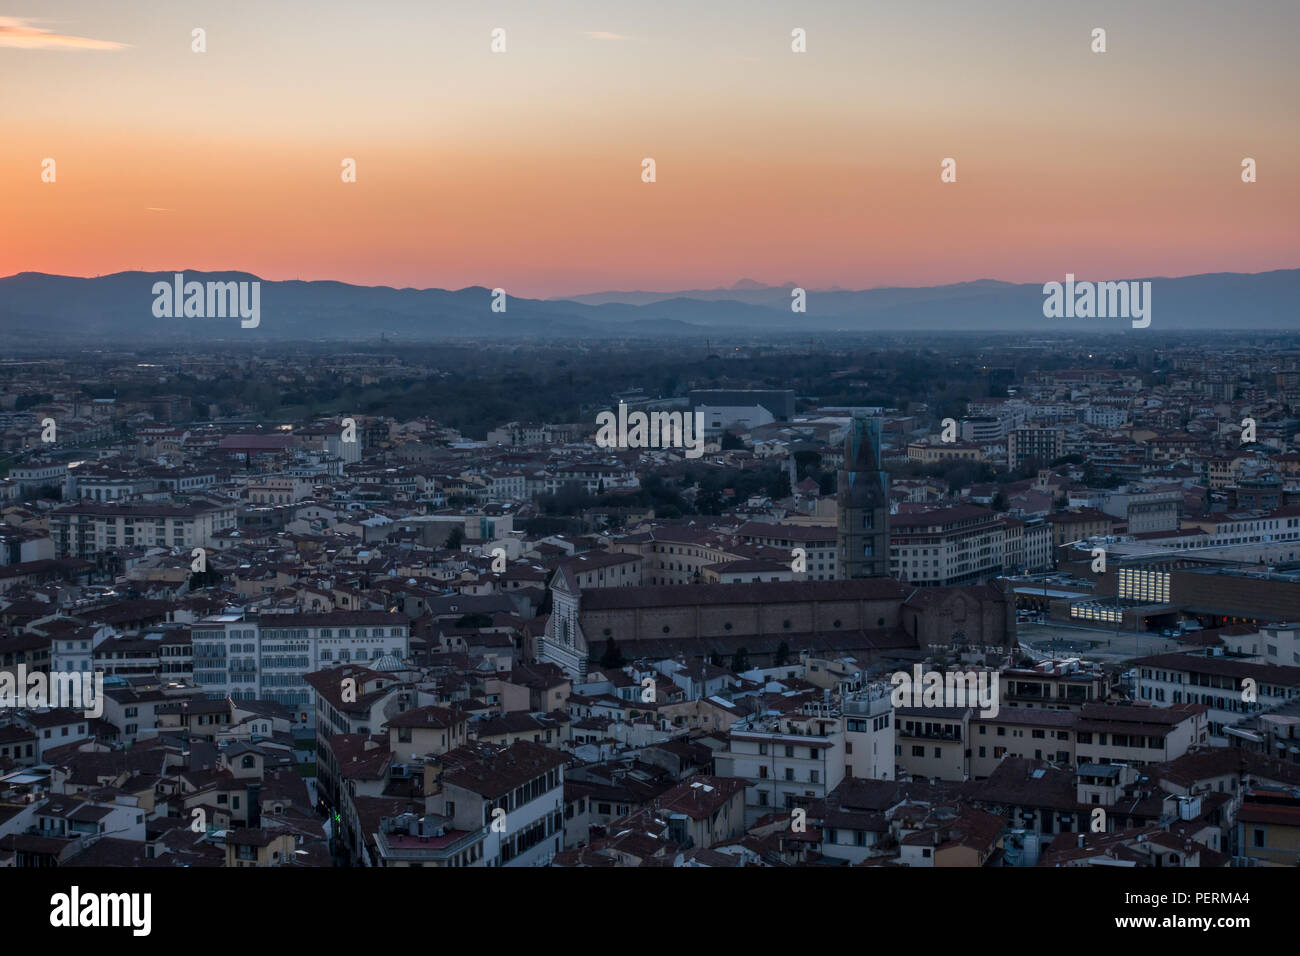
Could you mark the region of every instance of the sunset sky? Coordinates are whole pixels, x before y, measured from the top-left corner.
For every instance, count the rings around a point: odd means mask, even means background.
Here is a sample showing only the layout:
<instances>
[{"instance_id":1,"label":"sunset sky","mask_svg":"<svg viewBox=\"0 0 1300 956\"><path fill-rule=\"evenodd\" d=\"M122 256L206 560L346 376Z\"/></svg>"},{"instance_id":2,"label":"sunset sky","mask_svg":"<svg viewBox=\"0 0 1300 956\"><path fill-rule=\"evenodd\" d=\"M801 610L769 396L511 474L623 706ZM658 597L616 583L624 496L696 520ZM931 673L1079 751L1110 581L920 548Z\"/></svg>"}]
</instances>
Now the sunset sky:
<instances>
[{"instance_id":1,"label":"sunset sky","mask_svg":"<svg viewBox=\"0 0 1300 956\"><path fill-rule=\"evenodd\" d=\"M241 269L263 276L421 287L502 286L515 296L552 296L613 289L667 290L725 286L742 277L814 288L930 285L983 278L1029 282L1265 270L1300 267L1299 3L1289 2L875 2L484 0L373 2L20 0L0 8L0 276L28 270L86 276L126 270ZM940 183L942 158L957 159L957 183ZM1092 28L1106 28L1108 53L1090 52ZM1241 183L1241 159L1258 161L1258 183ZM808 53L791 53L792 28L807 30ZM490 53L492 28L506 29L507 53ZM641 182L642 157L657 160L657 183ZM340 181L342 158L357 160L357 183ZM207 53L191 52L193 28L206 29ZM56 160L57 182L41 182L43 158Z\"/></svg>"}]
</instances>

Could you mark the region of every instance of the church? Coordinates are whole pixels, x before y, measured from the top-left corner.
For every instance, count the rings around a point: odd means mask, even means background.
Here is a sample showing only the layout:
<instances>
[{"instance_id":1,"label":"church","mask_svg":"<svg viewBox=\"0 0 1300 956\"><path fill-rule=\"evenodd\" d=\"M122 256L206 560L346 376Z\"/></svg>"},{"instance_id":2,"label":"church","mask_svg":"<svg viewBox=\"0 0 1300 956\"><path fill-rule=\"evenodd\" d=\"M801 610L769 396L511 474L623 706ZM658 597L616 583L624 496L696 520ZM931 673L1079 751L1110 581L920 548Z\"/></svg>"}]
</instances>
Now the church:
<instances>
[{"instance_id":1,"label":"church","mask_svg":"<svg viewBox=\"0 0 1300 956\"><path fill-rule=\"evenodd\" d=\"M853 657L864 665L902 665L943 652L974 652L1004 656L1015 643L1015 605L999 587L985 584L943 588L917 588L889 576L889 526L888 481L880 461L880 421L856 418L845 438L844 467L838 475L838 516L839 580L582 588L566 568L559 569L550 583L551 614L535 649L538 659L556 664L577 680L612 647L627 661L679 657L690 660L730 659L742 649L751 666L771 666L779 659L796 660L802 650L824 657Z\"/></svg>"}]
</instances>

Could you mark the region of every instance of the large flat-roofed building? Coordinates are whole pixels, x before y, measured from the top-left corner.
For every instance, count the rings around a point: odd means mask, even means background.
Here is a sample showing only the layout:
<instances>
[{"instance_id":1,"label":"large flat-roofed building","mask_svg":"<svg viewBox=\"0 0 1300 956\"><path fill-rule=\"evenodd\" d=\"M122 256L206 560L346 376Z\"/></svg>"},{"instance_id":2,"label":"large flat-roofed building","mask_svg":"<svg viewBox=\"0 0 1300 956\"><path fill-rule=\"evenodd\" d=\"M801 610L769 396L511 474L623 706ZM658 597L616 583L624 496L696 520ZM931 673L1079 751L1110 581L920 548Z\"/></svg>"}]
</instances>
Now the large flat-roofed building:
<instances>
[{"instance_id":1,"label":"large flat-roofed building","mask_svg":"<svg viewBox=\"0 0 1300 956\"><path fill-rule=\"evenodd\" d=\"M1300 571L1283 572L1224 568L1192 568L1168 570L1170 601L1186 613L1195 615L1207 626L1238 624L1259 624L1300 620Z\"/></svg>"},{"instance_id":2,"label":"large flat-roofed building","mask_svg":"<svg viewBox=\"0 0 1300 956\"><path fill-rule=\"evenodd\" d=\"M755 427L778 421L788 421L793 417L795 409L795 392L790 389L693 389L688 394L691 411L704 413L705 434L716 435L732 426L747 431Z\"/></svg>"}]
</instances>

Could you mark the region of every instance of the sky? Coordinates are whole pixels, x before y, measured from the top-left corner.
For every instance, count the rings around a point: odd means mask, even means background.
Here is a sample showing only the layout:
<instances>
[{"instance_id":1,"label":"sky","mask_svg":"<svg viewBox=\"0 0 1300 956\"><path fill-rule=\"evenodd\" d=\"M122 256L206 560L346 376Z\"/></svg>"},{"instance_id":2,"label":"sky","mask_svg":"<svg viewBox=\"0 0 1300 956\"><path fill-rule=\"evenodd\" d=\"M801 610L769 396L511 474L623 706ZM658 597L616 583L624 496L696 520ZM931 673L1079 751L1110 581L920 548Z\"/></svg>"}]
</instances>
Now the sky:
<instances>
[{"instance_id":1,"label":"sky","mask_svg":"<svg viewBox=\"0 0 1300 956\"><path fill-rule=\"evenodd\" d=\"M1025 282L1266 271L1300 266L1300 62L1294 57L1300 2L1102 2L942 0L819 2L384 0L136 0L0 0L0 275L31 271L86 276L129 270L240 269L268 279L331 279L367 285L505 288L513 296L544 297L606 290L720 288L741 278L813 288L935 285L986 278ZM1242 183L1242 158L1256 160L1257 182ZM941 182L941 160L956 160L956 182ZM791 52L793 29L805 30L807 53ZM1106 29L1106 53L1091 51L1095 27ZM342 182L342 160L356 160L356 182ZM493 29L505 30L505 53L491 52ZM644 158L655 160L655 183L641 181ZM194 29L205 30L206 52L192 51ZM54 159L55 182L42 182L44 160Z\"/></svg>"}]
</instances>

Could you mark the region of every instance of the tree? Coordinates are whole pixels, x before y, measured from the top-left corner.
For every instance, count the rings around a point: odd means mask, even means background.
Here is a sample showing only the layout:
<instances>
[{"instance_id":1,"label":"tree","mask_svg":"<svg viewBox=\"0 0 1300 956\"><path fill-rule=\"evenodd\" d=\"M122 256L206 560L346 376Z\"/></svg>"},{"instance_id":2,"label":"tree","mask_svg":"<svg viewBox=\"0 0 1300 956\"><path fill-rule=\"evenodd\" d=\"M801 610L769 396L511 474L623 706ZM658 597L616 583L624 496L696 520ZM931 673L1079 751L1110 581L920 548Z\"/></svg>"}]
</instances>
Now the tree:
<instances>
[{"instance_id":1,"label":"tree","mask_svg":"<svg viewBox=\"0 0 1300 956\"><path fill-rule=\"evenodd\" d=\"M801 450L793 453L797 469L797 475L801 478L818 473L821 469L821 454L814 450Z\"/></svg>"},{"instance_id":2,"label":"tree","mask_svg":"<svg viewBox=\"0 0 1300 956\"><path fill-rule=\"evenodd\" d=\"M790 650L787 642L781 641L776 650L774 656L774 665L779 667L784 665L788 661Z\"/></svg>"},{"instance_id":3,"label":"tree","mask_svg":"<svg viewBox=\"0 0 1300 956\"><path fill-rule=\"evenodd\" d=\"M625 665L625 660L621 650L614 641L612 637L607 638L602 656L600 662L602 667L610 669L620 669Z\"/></svg>"},{"instance_id":4,"label":"tree","mask_svg":"<svg viewBox=\"0 0 1300 956\"><path fill-rule=\"evenodd\" d=\"M451 550L458 550L463 542L464 538L464 532L462 527L458 525L453 527L444 542L444 547Z\"/></svg>"},{"instance_id":5,"label":"tree","mask_svg":"<svg viewBox=\"0 0 1300 956\"><path fill-rule=\"evenodd\" d=\"M722 508L722 502L720 494L716 491L711 490L703 493L697 496L695 502L696 509L700 514L709 515L717 515L721 514Z\"/></svg>"},{"instance_id":6,"label":"tree","mask_svg":"<svg viewBox=\"0 0 1300 956\"><path fill-rule=\"evenodd\" d=\"M739 673L749 669L748 655L747 648L741 646L733 656L731 669L733 673Z\"/></svg>"}]
</instances>

